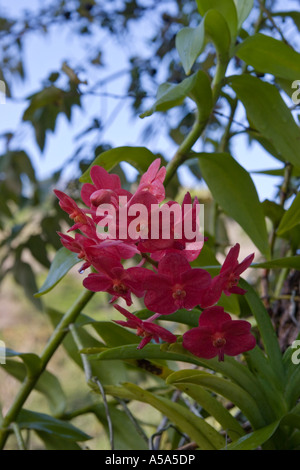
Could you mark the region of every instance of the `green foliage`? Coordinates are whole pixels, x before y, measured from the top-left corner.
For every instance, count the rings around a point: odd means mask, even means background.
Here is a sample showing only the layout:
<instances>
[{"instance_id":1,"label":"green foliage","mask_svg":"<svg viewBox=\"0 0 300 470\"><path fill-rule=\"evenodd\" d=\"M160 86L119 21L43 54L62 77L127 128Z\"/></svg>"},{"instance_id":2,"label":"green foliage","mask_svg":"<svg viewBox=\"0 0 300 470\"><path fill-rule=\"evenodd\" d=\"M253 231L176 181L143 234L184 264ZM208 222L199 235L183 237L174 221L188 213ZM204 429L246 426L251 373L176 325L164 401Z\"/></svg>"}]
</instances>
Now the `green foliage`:
<instances>
[{"instance_id":1,"label":"green foliage","mask_svg":"<svg viewBox=\"0 0 300 470\"><path fill-rule=\"evenodd\" d=\"M0 417L0 448L4 448L8 437L14 432L22 448L23 436L34 433L48 450L79 450L94 434L72 424L73 418L94 419L117 450L148 449L158 429L164 449L178 449L182 433L201 450L291 450L300 448L300 426L299 411L300 369L295 361L293 339L299 339L299 223L300 132L293 113L297 106L287 105L286 97L291 98L291 81L300 79L299 53L288 44L281 29L283 20L290 18L299 28L299 14L295 11L276 12L261 4L257 7L252 0L198 0L185 7L186 2L177 2L176 18L164 11L152 41L153 58L130 57L128 90L134 112L142 118L152 116L162 134L164 125L178 147L173 158L155 154L145 146L122 146L113 148L105 143L101 133L105 127L97 114L76 139L83 140L70 160L82 171L81 183L91 182L90 171L92 165L101 165L105 170L118 172L126 189L131 189L119 164L126 162L143 174L158 156L167 167L168 190L178 201L184 189L176 178L178 167L188 169L209 189L188 188L207 208L206 241L199 257L191 265L206 269L213 277L218 274L229 247L236 242L254 244L257 251L255 262L249 267L250 278L240 280L239 286L247 291L245 295L222 296L218 304L234 315L250 321L257 340L256 348L237 357L226 356L224 361L196 357L183 348L182 335L190 328L197 327L202 310L198 308L189 311L182 309L158 319L158 324L167 325L177 338L173 344L150 343L138 350L140 338L133 332L115 323L114 310L95 302L93 315L87 316L85 309L93 294L85 290L66 312L43 306L40 297L58 292L58 285L79 261L77 255L62 247L56 232L70 222L58 207L57 199L48 195L61 180L63 168L45 181L38 181L30 155L23 148L12 145L15 135L9 132L1 136L5 147L0 158L0 222L3 233L0 241L1 257L0 280L11 274L38 310L45 310L54 332L40 354L7 349L2 370L20 382L20 389L5 415ZM45 151L47 132L55 132L59 116L65 116L70 123L75 106L81 106L85 96L101 94L105 79L91 87L79 77L82 71L88 75L91 67L103 67L102 51L97 48L85 63L74 69L64 62L61 71L52 71L39 90L30 96L22 120L32 129L41 154ZM150 11L133 0L124 2L120 8L84 1L68 10L65 2L40 12L42 21L50 14L62 24L71 21L81 38L88 35L92 46L98 26L114 34L125 34L132 19L137 21ZM267 175L279 177L281 181L275 199L260 202L252 176L237 160L232 142L240 131L259 143L269 155L282 163L282 168L262 171ZM10 76L24 77L23 38L37 26L29 17L21 26L22 35L16 36L18 20L0 18L1 32L8 36L9 46L3 46L0 75L11 95ZM64 381L48 370L49 362L60 346L77 368L77 374L85 378L85 395L70 402ZM49 407L49 414L24 407L33 390L43 395ZM158 86L156 101L148 107L148 98L157 87L157 63L165 65L168 79ZM133 309L139 319L146 320L153 315L139 299ZM76 173L67 186L67 192L77 201L80 191ZM233 220L241 229L234 240L229 232ZM159 429L162 418L173 427L171 433ZM39 289L35 274L42 269L45 280ZM244 108L246 117L237 123L237 109ZM154 138L150 124L144 133ZM96 132L97 138L91 144L90 132ZM51 25L41 22L46 34ZM193 145L200 139L201 143L196 153ZM64 297L61 304L70 304Z\"/></svg>"},{"instance_id":2,"label":"green foliage","mask_svg":"<svg viewBox=\"0 0 300 470\"><path fill-rule=\"evenodd\" d=\"M269 73L277 77L289 80L291 82L299 78L300 58L300 54L281 41L260 33L250 36L244 41L240 45L237 50L237 56L251 66L258 72Z\"/></svg>"},{"instance_id":3,"label":"green foliage","mask_svg":"<svg viewBox=\"0 0 300 470\"><path fill-rule=\"evenodd\" d=\"M57 284L70 270L73 267L80 261L76 253L72 253L64 247L61 247L57 252L54 258L52 263L47 277L45 281L39 290L34 293L35 297L39 297L45 294L54 288Z\"/></svg>"},{"instance_id":4,"label":"green foliage","mask_svg":"<svg viewBox=\"0 0 300 470\"><path fill-rule=\"evenodd\" d=\"M216 153L214 154L198 154L199 162L202 174L215 200L224 210L227 214L237 221L264 255L269 258L269 251L268 238L263 211L253 182L247 171L241 166L228 154ZM255 217L255 223L253 223L253 217Z\"/></svg>"},{"instance_id":5,"label":"green foliage","mask_svg":"<svg viewBox=\"0 0 300 470\"><path fill-rule=\"evenodd\" d=\"M285 103L276 87L257 78L249 75L245 75L231 77L229 80L233 89L246 108L247 116L258 132L262 135L277 149L281 156L286 162L290 162L298 168L300 165L299 145L300 131L288 107Z\"/></svg>"}]
</instances>

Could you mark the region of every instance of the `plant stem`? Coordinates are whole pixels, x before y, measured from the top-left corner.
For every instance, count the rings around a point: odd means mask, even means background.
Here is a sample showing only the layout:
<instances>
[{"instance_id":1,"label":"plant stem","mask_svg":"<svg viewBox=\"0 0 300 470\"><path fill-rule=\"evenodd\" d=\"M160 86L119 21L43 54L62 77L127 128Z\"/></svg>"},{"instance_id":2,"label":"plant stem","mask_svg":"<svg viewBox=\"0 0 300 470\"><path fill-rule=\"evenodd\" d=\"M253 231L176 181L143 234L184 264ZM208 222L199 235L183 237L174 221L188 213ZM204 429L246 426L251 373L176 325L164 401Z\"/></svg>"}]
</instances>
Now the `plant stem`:
<instances>
[{"instance_id":1,"label":"plant stem","mask_svg":"<svg viewBox=\"0 0 300 470\"><path fill-rule=\"evenodd\" d=\"M186 137L177 150L174 156L165 169L167 170L166 175L164 182L166 186L174 175L176 171L185 161L188 158L190 151L195 143L201 135L205 128L210 118L202 119L201 112L197 109L195 121L193 126L190 132ZM228 63L228 59L224 61L224 58L218 56L218 59L215 76L212 82L212 88L213 108L216 103L219 97L222 86L222 82L225 76L226 71Z\"/></svg>"},{"instance_id":2,"label":"plant stem","mask_svg":"<svg viewBox=\"0 0 300 470\"><path fill-rule=\"evenodd\" d=\"M19 449L20 450L26 450L26 446L22 436L21 431L17 423L12 423L12 425L11 425L16 437Z\"/></svg>"},{"instance_id":3,"label":"plant stem","mask_svg":"<svg viewBox=\"0 0 300 470\"><path fill-rule=\"evenodd\" d=\"M168 164L166 168L167 172L166 171L166 176L164 181L166 185L168 184L171 179L174 175L177 169L183 164L187 157L191 149L195 143L201 135L207 124L207 120L201 121L198 110L197 112L196 118L192 128L190 132L179 147L171 161Z\"/></svg>"},{"instance_id":4,"label":"plant stem","mask_svg":"<svg viewBox=\"0 0 300 470\"><path fill-rule=\"evenodd\" d=\"M63 317L55 329L40 357L40 366L37 372L29 377L28 375L24 380L15 399L3 420L0 432L0 451L4 447L10 432L9 428L12 422L16 421L17 417L28 397L34 388L38 380L48 364L50 360L62 342L68 332L69 325L73 323L94 294L94 292L84 290Z\"/></svg>"}]
</instances>

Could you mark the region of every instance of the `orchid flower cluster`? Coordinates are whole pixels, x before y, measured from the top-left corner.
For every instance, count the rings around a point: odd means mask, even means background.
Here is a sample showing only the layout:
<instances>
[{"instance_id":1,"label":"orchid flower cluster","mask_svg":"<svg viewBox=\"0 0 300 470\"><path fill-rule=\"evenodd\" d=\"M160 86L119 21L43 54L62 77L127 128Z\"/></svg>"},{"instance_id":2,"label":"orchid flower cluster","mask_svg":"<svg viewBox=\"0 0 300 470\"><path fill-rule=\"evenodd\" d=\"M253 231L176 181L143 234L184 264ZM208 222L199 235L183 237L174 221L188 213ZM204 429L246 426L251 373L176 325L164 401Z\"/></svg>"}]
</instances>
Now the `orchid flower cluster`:
<instances>
[{"instance_id":1,"label":"orchid flower cluster","mask_svg":"<svg viewBox=\"0 0 300 470\"><path fill-rule=\"evenodd\" d=\"M196 238L188 239L180 228L188 217L196 234L198 225L197 213L200 205L196 197L193 203L189 192L185 195L182 205L174 201L169 201L162 204L165 199L164 181L167 169L161 166L161 160L156 158L142 177L134 194L122 188L118 175L109 173L100 166L93 166L90 173L92 182L83 184L81 192L81 198L86 207L81 209L74 200L62 191L54 190L61 207L75 223L67 232L75 232L74 238L69 235L58 232L64 247L78 255L83 262L80 272L84 273L88 267L92 270L83 281L84 288L97 292L106 292L111 295L111 304L122 298L128 306L132 305L132 295L142 299L146 308L154 314L144 321L118 304L113 305L127 320L115 322L134 330L143 339L137 348L141 349L151 341L173 343L177 342L177 336L154 322L159 318L173 313L180 309L192 310L196 307L202 309L199 319L199 326L183 333L182 346L196 356L209 359L217 356L220 361L224 360L224 354L234 356L254 348L256 343L251 331L251 324L244 320L234 320L222 307L217 305L222 293L226 295L246 293L238 285L240 275L250 266L255 254L248 255L240 264L238 260L240 247L238 243L231 248L217 276L212 278L209 272L204 269L190 266L192 262L200 255L203 242L190 245ZM171 209L179 209L169 221L169 237L162 237L160 228L156 231L157 237L149 237L153 213L165 204ZM112 207L115 215L126 214L126 227L119 217L114 217L114 237L110 237L103 229L107 221L103 211L98 212L101 207ZM146 208L145 216L134 218L131 210L135 204ZM137 261L135 266L124 268L124 260ZM130 235L129 225L135 224L135 236ZM183 209L187 204L190 208L187 214Z\"/></svg>"}]
</instances>

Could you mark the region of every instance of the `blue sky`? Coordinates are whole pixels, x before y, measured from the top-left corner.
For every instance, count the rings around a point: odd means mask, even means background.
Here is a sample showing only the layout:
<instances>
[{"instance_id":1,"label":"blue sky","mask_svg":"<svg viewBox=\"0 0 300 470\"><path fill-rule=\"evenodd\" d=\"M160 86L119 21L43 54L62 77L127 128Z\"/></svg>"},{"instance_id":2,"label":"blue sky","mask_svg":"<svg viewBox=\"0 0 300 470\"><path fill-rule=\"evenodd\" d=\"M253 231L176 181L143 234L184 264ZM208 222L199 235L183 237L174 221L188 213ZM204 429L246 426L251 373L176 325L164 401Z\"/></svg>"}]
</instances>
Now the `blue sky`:
<instances>
[{"instance_id":1,"label":"blue sky","mask_svg":"<svg viewBox=\"0 0 300 470\"><path fill-rule=\"evenodd\" d=\"M26 102L14 102L8 99L5 105L1 105L0 133L19 128L19 140L32 158L38 176L42 178L60 167L62 163L70 157L74 148L74 137L87 127L86 112L92 116L97 115L104 122L114 111L117 101L110 98L104 98L100 100L89 97L83 100L84 111L75 108L71 126L63 116L59 117L55 134L48 134L45 151L42 156L34 140L30 127L26 125L20 126L20 120L23 112L26 107ZM80 57L84 57L86 50L89 46L88 39L80 39L66 29L51 28L51 33L46 36L34 34L27 35L25 50L27 80L23 83L15 83L13 88L15 96L22 98L40 89L42 80L52 72L60 69L63 62L67 57L69 65L80 63ZM141 139L141 134L143 130L153 117L142 120L137 117L133 119L129 100L125 100L119 113L112 123L103 134L103 142L110 142L113 146L134 145L144 145ZM99 38L99 43L104 50L105 69L99 68L98 76L90 77L84 77L90 82L104 78L114 72L126 67L126 58L129 46L131 55L134 49L139 52L140 42L136 32L132 32L130 42L119 43L116 38L110 36L104 31L103 36ZM249 148L245 138L241 135L233 140L233 153L236 159L249 171L261 170L268 168L281 168L281 164L266 153L258 144L254 144ZM280 182L279 178L267 177L260 175L252 175L259 195L260 199L273 198L276 184ZM171 141L162 135L147 143L148 148L154 152L161 152L167 159L171 158L176 148ZM6 3L1 5L0 1L0 14L3 7L7 11L17 12L26 7L34 8L41 3L37 0L14 0L11 6ZM122 77L108 85L103 91L124 96L126 83ZM180 172L182 182L189 186L195 182L189 173L183 170ZM297 2L289 0L282 3L283 10L297 8ZM151 32L151 18L149 17L146 25L140 25L140 30L147 30ZM197 150L197 143L193 149Z\"/></svg>"}]
</instances>

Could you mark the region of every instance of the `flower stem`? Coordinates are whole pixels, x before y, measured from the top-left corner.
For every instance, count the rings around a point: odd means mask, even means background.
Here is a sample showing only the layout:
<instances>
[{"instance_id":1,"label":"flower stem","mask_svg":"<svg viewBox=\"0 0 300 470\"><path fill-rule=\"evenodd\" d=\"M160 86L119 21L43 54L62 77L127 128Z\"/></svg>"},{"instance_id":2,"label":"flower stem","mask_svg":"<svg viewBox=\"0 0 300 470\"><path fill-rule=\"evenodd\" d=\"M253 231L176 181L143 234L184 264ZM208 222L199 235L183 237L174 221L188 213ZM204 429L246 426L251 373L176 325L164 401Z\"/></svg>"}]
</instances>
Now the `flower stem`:
<instances>
[{"instance_id":1,"label":"flower stem","mask_svg":"<svg viewBox=\"0 0 300 470\"><path fill-rule=\"evenodd\" d=\"M27 375L23 382L15 399L3 420L0 432L0 451L4 448L10 431L9 426L17 420L18 415L31 392L42 374L46 368L50 360L62 342L69 330L68 329L69 325L73 323L94 294L94 292L84 290L75 302L65 314L55 329L40 357L40 368L32 375Z\"/></svg>"}]
</instances>

